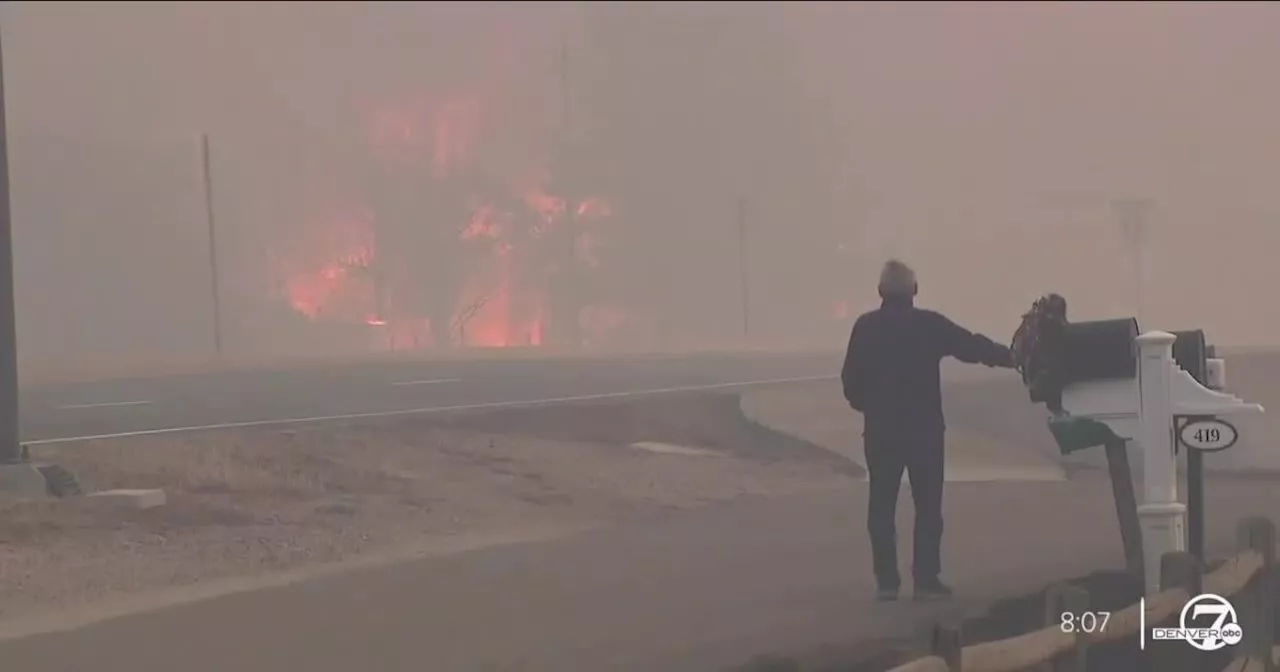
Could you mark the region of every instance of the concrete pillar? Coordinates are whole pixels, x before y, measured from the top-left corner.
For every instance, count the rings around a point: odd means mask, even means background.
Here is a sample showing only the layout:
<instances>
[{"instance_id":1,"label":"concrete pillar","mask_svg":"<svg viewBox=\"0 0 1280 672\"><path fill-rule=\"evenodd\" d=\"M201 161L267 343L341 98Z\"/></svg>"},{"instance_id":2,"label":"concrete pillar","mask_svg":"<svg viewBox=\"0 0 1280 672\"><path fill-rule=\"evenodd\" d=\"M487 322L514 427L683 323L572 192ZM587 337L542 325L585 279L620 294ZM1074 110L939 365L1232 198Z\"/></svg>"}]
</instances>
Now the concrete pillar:
<instances>
[{"instance_id":1,"label":"concrete pillar","mask_svg":"<svg viewBox=\"0 0 1280 672\"><path fill-rule=\"evenodd\" d=\"M1139 420L1138 441L1143 461L1143 499L1138 508L1143 534L1146 587L1148 594L1158 593L1161 557L1166 553L1186 550L1185 520L1187 507L1178 500L1178 476L1175 452L1171 379L1174 364L1172 347L1176 337L1168 332L1154 331L1143 334L1137 338L1139 353L1139 381L1141 405Z\"/></svg>"}]
</instances>

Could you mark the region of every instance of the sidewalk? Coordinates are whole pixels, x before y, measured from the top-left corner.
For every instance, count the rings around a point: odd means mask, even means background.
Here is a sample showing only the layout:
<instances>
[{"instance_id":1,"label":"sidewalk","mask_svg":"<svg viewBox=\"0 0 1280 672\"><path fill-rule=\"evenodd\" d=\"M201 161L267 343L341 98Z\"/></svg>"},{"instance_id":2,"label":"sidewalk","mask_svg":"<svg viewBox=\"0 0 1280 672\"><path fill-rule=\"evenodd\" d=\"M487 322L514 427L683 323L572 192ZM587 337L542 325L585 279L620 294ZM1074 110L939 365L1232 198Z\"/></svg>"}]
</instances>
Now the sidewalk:
<instances>
[{"instance_id":1,"label":"sidewalk","mask_svg":"<svg viewBox=\"0 0 1280 672\"><path fill-rule=\"evenodd\" d=\"M946 575L964 598L947 606L873 603L864 531L865 485L858 482L831 492L790 499L746 501L629 527L594 532L562 540L477 551L445 558L424 560L194 603L100 623L79 630L0 643L0 668L36 672L104 670L211 672L349 672L354 669L406 672L665 670L670 672L719 670L761 653L795 653L818 647L907 634L945 609L975 610L992 600L1034 589L1045 582L1122 564L1108 484L1088 477L1057 483L958 483L947 486ZM1217 543L1231 538L1234 520L1259 504L1274 510L1273 483L1233 483L1228 498L1224 488L1211 488L1211 538ZM910 505L904 492L900 536L909 546Z\"/></svg>"},{"instance_id":2,"label":"sidewalk","mask_svg":"<svg viewBox=\"0 0 1280 672\"><path fill-rule=\"evenodd\" d=\"M848 407L843 398L838 380L767 386L742 392L741 401L742 412L752 420L779 432L800 438L844 457L865 468L862 444L862 416ZM947 431L947 482L1052 481L1066 480L1060 461L1050 452L1038 446L1029 446L963 421L964 415L958 412L959 420L950 421ZM1041 427L1042 443L1053 442L1047 430ZM1019 410L1033 410L1027 405Z\"/></svg>"}]
</instances>

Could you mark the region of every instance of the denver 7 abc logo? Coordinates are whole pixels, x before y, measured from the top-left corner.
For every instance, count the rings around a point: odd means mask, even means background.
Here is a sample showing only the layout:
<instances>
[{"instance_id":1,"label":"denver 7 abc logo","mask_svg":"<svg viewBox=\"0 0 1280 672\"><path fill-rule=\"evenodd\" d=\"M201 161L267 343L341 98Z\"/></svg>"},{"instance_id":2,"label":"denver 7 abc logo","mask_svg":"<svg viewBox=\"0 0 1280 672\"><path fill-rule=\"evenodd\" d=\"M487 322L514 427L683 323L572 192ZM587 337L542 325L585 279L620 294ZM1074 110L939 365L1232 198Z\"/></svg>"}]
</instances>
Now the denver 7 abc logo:
<instances>
[{"instance_id":1,"label":"denver 7 abc logo","mask_svg":"<svg viewBox=\"0 0 1280 672\"><path fill-rule=\"evenodd\" d=\"M1181 640L1202 651L1214 651L1238 644L1242 639L1242 631L1236 611L1228 600L1215 594L1201 594L1188 601L1181 611L1178 628L1152 628L1152 639L1171 641Z\"/></svg>"}]
</instances>

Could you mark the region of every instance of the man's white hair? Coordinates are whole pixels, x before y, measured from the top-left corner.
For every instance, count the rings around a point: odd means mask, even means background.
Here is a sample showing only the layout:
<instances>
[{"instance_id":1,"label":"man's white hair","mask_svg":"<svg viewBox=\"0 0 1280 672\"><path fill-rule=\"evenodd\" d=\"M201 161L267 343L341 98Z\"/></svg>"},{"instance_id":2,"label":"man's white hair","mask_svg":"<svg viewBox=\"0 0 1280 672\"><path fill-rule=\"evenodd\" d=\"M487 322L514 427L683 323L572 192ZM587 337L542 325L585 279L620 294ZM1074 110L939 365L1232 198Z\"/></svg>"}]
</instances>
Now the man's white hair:
<instances>
[{"instance_id":1,"label":"man's white hair","mask_svg":"<svg viewBox=\"0 0 1280 672\"><path fill-rule=\"evenodd\" d=\"M879 293L883 296L913 296L917 290L917 281L915 272L905 263L896 259L891 259L884 264L879 277Z\"/></svg>"}]
</instances>

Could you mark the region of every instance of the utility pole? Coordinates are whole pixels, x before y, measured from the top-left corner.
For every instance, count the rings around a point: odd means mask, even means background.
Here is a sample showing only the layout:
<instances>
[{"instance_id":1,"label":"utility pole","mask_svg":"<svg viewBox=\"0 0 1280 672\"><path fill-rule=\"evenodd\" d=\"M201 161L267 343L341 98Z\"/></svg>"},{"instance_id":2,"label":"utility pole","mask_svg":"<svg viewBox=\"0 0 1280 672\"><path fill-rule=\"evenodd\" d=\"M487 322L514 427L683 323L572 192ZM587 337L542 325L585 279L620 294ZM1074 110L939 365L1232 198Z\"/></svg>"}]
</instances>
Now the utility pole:
<instances>
[{"instance_id":1,"label":"utility pole","mask_svg":"<svg viewBox=\"0 0 1280 672\"><path fill-rule=\"evenodd\" d=\"M561 44L561 59L562 116L562 131L566 147L570 140L571 96L569 62L569 50L567 41Z\"/></svg>"},{"instance_id":2,"label":"utility pole","mask_svg":"<svg viewBox=\"0 0 1280 672\"><path fill-rule=\"evenodd\" d=\"M1125 252L1130 255L1133 265L1133 285L1136 318L1142 326L1143 308L1144 256L1152 202L1148 199L1117 199L1112 202L1112 209L1120 229Z\"/></svg>"},{"instance_id":3,"label":"utility pole","mask_svg":"<svg viewBox=\"0 0 1280 672\"><path fill-rule=\"evenodd\" d=\"M12 212L11 208L8 159L6 106L4 92L3 55L0 49L0 463L16 463L24 461L24 452L19 442L18 425L18 383L16 319L12 235Z\"/></svg>"},{"instance_id":4,"label":"utility pole","mask_svg":"<svg viewBox=\"0 0 1280 672\"><path fill-rule=\"evenodd\" d=\"M562 274L564 281L560 300L566 309L558 317L566 322L558 332L565 334L567 345L575 349L582 345L578 322L581 309L581 280L577 256L577 212L578 204L575 197L575 180L571 179L574 175L576 166L571 131L571 96L569 46L567 40L562 42L560 60L562 98L561 165L562 175L561 184L564 206L564 254Z\"/></svg>"},{"instance_id":5,"label":"utility pole","mask_svg":"<svg viewBox=\"0 0 1280 672\"><path fill-rule=\"evenodd\" d=\"M19 401L14 270L13 265L12 222L8 161L6 106L4 86L2 47L0 49L0 491L27 497L55 496L60 497L81 494L80 487L71 472L56 464L37 464L30 461L25 447L21 445L19 431Z\"/></svg>"},{"instance_id":6,"label":"utility pole","mask_svg":"<svg viewBox=\"0 0 1280 672\"><path fill-rule=\"evenodd\" d=\"M203 190L208 242L209 275L211 298L213 341L215 354L219 359L223 354L222 327L217 237L212 187L211 156L209 134L201 134L201 157Z\"/></svg>"},{"instance_id":7,"label":"utility pole","mask_svg":"<svg viewBox=\"0 0 1280 672\"><path fill-rule=\"evenodd\" d=\"M750 309L747 256L747 230L746 203L745 199L740 197L737 203L737 222L739 269L739 286L741 302L742 330L743 345L749 346L751 341L750 334Z\"/></svg>"}]
</instances>

